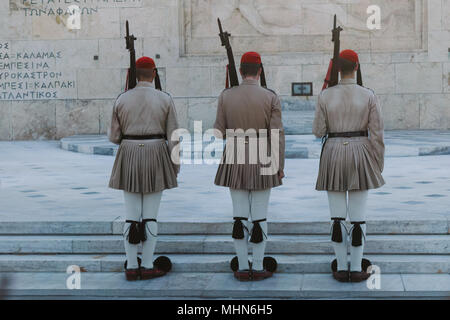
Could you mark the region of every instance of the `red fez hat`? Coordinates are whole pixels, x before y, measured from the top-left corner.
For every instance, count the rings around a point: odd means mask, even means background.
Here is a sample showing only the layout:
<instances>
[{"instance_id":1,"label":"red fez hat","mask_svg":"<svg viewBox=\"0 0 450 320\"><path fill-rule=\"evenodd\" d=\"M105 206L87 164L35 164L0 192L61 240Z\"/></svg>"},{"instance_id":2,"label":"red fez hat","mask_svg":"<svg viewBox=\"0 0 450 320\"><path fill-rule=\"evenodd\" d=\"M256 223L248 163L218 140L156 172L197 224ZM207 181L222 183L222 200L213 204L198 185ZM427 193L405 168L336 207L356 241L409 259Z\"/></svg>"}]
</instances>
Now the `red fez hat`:
<instances>
[{"instance_id":1,"label":"red fez hat","mask_svg":"<svg viewBox=\"0 0 450 320\"><path fill-rule=\"evenodd\" d=\"M261 64L262 62L260 54L259 54L255 52L248 52L244 54L241 59L241 64Z\"/></svg>"},{"instance_id":2,"label":"red fez hat","mask_svg":"<svg viewBox=\"0 0 450 320\"><path fill-rule=\"evenodd\" d=\"M351 50L345 50L340 53L340 58L343 59L350 61L357 64L359 63L359 59L358 55L355 51Z\"/></svg>"},{"instance_id":3,"label":"red fez hat","mask_svg":"<svg viewBox=\"0 0 450 320\"><path fill-rule=\"evenodd\" d=\"M140 57L136 62L136 68L143 69L152 69L157 68L153 59L148 57Z\"/></svg>"}]
</instances>

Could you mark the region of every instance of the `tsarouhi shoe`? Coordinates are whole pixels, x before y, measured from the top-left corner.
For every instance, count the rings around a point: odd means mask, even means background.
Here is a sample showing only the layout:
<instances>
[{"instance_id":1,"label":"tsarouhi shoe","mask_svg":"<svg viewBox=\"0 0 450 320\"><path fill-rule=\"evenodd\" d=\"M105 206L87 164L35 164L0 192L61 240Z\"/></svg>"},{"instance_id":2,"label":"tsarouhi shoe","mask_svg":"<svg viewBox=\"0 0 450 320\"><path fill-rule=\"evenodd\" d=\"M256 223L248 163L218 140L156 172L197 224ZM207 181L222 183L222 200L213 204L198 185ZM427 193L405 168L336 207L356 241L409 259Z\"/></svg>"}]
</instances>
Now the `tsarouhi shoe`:
<instances>
[{"instance_id":1,"label":"tsarouhi shoe","mask_svg":"<svg viewBox=\"0 0 450 320\"><path fill-rule=\"evenodd\" d=\"M334 279L340 282L349 282L350 278L349 277L349 272L347 271L333 271L333 275Z\"/></svg>"},{"instance_id":2,"label":"tsarouhi shoe","mask_svg":"<svg viewBox=\"0 0 450 320\"><path fill-rule=\"evenodd\" d=\"M140 270L141 276L141 280L148 280L164 276L168 273L155 267L152 269L148 269L143 267L142 266Z\"/></svg>"},{"instance_id":3,"label":"tsarouhi shoe","mask_svg":"<svg viewBox=\"0 0 450 320\"><path fill-rule=\"evenodd\" d=\"M332 261L331 268L333 276L334 279L340 282L349 282L350 280L350 275L348 270L344 271L339 271L337 270L338 266L337 259L336 259Z\"/></svg>"},{"instance_id":4,"label":"tsarouhi shoe","mask_svg":"<svg viewBox=\"0 0 450 320\"><path fill-rule=\"evenodd\" d=\"M234 277L238 280L242 282L252 281L250 280L252 279L250 270L236 270L238 271L234 271Z\"/></svg>"},{"instance_id":5,"label":"tsarouhi shoe","mask_svg":"<svg viewBox=\"0 0 450 320\"><path fill-rule=\"evenodd\" d=\"M140 277L140 270L141 260L142 259L138 258L138 263L139 267L136 269L127 269L127 262L126 260L124 266L126 279L128 281L135 281L139 279Z\"/></svg>"},{"instance_id":6,"label":"tsarouhi shoe","mask_svg":"<svg viewBox=\"0 0 450 320\"><path fill-rule=\"evenodd\" d=\"M354 283L362 282L367 280L370 278L371 274L364 271L360 271L362 272L351 272L350 275L350 281Z\"/></svg>"},{"instance_id":7,"label":"tsarouhi shoe","mask_svg":"<svg viewBox=\"0 0 450 320\"><path fill-rule=\"evenodd\" d=\"M252 273L252 280L255 281L259 281L264 280L273 276L273 272L267 271L268 270L257 271L253 270Z\"/></svg>"}]
</instances>

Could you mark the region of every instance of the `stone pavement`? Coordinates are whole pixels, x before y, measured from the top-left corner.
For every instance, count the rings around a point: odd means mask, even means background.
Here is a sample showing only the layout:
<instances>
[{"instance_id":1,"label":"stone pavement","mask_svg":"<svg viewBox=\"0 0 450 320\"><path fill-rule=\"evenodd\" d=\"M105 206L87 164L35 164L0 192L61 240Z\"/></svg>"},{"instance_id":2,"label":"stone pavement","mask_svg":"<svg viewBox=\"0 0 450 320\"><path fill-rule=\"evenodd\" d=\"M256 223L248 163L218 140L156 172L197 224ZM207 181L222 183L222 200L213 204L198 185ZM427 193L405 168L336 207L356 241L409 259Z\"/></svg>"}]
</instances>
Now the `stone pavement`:
<instances>
[{"instance_id":1,"label":"stone pavement","mask_svg":"<svg viewBox=\"0 0 450 320\"><path fill-rule=\"evenodd\" d=\"M107 188L114 157L79 154L60 150L58 142L0 142L0 204L0 221L46 221L50 220L69 221L111 221L124 215L122 192ZM434 219L448 220L450 213L450 156L428 156L430 157L387 158L384 175L387 184L381 189L371 191L369 202L369 218L376 220L399 220L410 218L427 221ZM225 188L218 187L213 184L217 166L213 165L183 165L179 179L179 188L166 191L162 200L160 217L160 221L189 221L196 222L229 221L231 210L229 191ZM270 218L274 221L328 221L328 206L326 194L314 190L318 164L318 160L287 160L285 172L287 176L282 187L273 189L270 207Z\"/></svg>"},{"instance_id":2,"label":"stone pavement","mask_svg":"<svg viewBox=\"0 0 450 320\"><path fill-rule=\"evenodd\" d=\"M59 148L59 142L0 142L0 272L14 277L10 293L13 298L30 297L133 297L137 298L178 297L212 298L223 297L244 297L255 298L274 297L307 298L450 297L450 166L450 156L408 157L391 157L386 159L385 177L387 184L381 189L372 191L369 200L367 257L382 269L382 290L367 290L364 284L339 286L330 278L329 265L332 258L332 249L329 242L329 221L326 194L313 190L319 162L315 159L289 159L286 163L287 177L283 186L273 190L269 212L270 234L267 251L279 260L279 272L267 283L242 285L238 283L230 288L229 262L234 253L229 233L231 229L231 205L227 189L213 186L216 165L183 165L179 179L181 187L164 192L160 215L160 238L156 252L170 256L174 264L173 272L167 278L133 286L125 282L121 273L124 259L121 231L124 219L123 199L120 191L108 189L107 184L114 157L68 152ZM65 287L66 267L75 264L82 268L86 286L80 291L68 291ZM170 290L166 289L170 283L183 283Z\"/></svg>"},{"instance_id":3,"label":"stone pavement","mask_svg":"<svg viewBox=\"0 0 450 320\"><path fill-rule=\"evenodd\" d=\"M386 157L410 157L436 155L450 155L450 131L427 131L386 131L385 135L386 151ZM115 155L118 147L108 141L107 137L103 135L79 135L65 138L61 140L61 146L64 150L89 154L106 155ZM312 135L286 135L286 157L292 159L316 159L320 158L321 146L321 140L316 138ZM210 155L196 152L196 156L201 157L210 158ZM191 150L194 155L194 146L195 143L191 142ZM212 142L203 142L203 149ZM185 141L183 148L187 145ZM220 158L221 154L216 155Z\"/></svg>"}]
</instances>

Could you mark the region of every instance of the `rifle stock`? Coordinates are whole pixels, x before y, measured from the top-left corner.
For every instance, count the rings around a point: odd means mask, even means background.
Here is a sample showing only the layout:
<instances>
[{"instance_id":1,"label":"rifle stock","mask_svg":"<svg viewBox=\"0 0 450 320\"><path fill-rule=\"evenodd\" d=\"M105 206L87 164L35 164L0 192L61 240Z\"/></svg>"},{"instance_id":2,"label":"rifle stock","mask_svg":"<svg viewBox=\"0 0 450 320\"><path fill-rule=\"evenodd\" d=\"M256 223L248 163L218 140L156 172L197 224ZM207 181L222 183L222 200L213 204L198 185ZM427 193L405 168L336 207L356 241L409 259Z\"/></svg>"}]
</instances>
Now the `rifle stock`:
<instances>
[{"instance_id":1,"label":"rifle stock","mask_svg":"<svg viewBox=\"0 0 450 320\"><path fill-rule=\"evenodd\" d=\"M136 39L134 35L130 35L129 28L129 23L130 22L126 21L126 49L129 50L130 56L130 67L128 71L127 79L126 90L130 90L136 87L137 83L136 72L136 55L134 43Z\"/></svg>"},{"instance_id":2,"label":"rifle stock","mask_svg":"<svg viewBox=\"0 0 450 320\"><path fill-rule=\"evenodd\" d=\"M333 57L331 61L325 81L323 88L324 89L338 85L339 79L339 65L340 43L340 32L343 31L342 27L337 27L337 17L335 14L334 19L334 24L332 32L332 41L334 44L334 48Z\"/></svg>"}]
</instances>

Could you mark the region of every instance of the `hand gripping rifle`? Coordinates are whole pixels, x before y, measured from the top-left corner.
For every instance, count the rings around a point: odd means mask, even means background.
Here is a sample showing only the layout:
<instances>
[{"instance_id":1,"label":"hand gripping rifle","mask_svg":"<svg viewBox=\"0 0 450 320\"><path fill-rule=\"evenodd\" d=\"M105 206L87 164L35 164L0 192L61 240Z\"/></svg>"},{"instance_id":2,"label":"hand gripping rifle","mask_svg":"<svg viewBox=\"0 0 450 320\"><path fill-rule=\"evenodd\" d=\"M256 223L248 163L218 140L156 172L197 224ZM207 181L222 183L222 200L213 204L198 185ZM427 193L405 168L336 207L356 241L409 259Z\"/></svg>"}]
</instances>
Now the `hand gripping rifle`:
<instances>
[{"instance_id":1,"label":"hand gripping rifle","mask_svg":"<svg viewBox=\"0 0 450 320\"><path fill-rule=\"evenodd\" d=\"M136 39L137 38L133 36L135 35L130 35L129 30L129 23L130 22L126 21L126 49L129 50L130 54L130 67L128 71L127 77L127 81L125 91L130 90L136 87L137 83L136 70L136 55L134 43Z\"/></svg>"},{"instance_id":2,"label":"hand gripping rifle","mask_svg":"<svg viewBox=\"0 0 450 320\"><path fill-rule=\"evenodd\" d=\"M344 30L339 26L337 28L337 17L335 14L334 19L334 27L332 31L332 41L334 44L334 51L333 58L330 63L325 81L322 90L327 88L332 87L337 85L339 81L338 68L340 49L340 32Z\"/></svg>"},{"instance_id":3,"label":"hand gripping rifle","mask_svg":"<svg viewBox=\"0 0 450 320\"><path fill-rule=\"evenodd\" d=\"M226 82L226 88L230 88L229 87L231 83L231 87L239 86L239 82L236 70L236 67L232 49L229 39L231 35L231 34L225 31L224 33L221 22L219 18L218 19L218 23L220 32L219 36L220 36L222 46L226 47L229 64L227 65Z\"/></svg>"}]
</instances>

